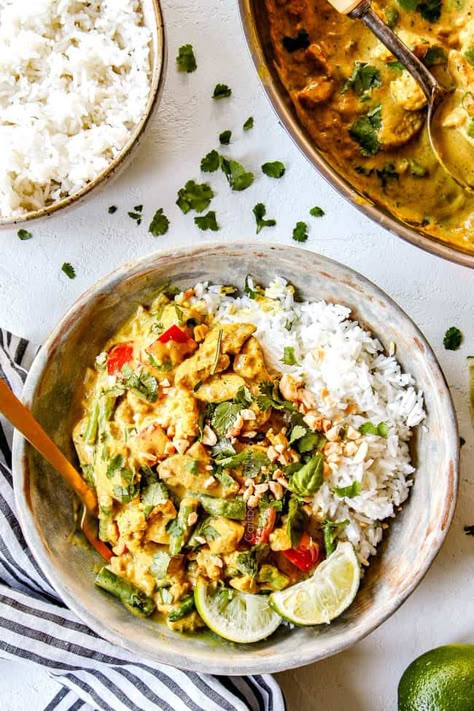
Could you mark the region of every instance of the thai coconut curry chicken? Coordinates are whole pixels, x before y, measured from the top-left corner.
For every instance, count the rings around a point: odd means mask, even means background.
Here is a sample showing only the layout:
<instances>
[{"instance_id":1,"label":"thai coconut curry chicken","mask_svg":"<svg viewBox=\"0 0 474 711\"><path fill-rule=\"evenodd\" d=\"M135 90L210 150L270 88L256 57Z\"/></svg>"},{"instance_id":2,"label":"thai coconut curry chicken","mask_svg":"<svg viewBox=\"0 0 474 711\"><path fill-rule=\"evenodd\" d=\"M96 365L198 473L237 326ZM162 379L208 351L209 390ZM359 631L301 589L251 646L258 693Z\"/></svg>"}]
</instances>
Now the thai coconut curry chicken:
<instances>
[{"instance_id":1,"label":"thai coconut curry chicken","mask_svg":"<svg viewBox=\"0 0 474 711\"><path fill-rule=\"evenodd\" d=\"M362 23L340 14L325 0L265 0L276 64L282 81L290 95L298 116L329 163L365 196L404 222L438 238L454 243L467 250L474 250L473 218L474 214L474 198L457 185L438 163L430 146L426 125L427 103L421 88L405 69ZM456 89L450 110L443 118L447 151L465 143L464 155L474 148L474 0L391 0L371 3L382 18L432 71L443 86Z\"/></svg>"}]
</instances>

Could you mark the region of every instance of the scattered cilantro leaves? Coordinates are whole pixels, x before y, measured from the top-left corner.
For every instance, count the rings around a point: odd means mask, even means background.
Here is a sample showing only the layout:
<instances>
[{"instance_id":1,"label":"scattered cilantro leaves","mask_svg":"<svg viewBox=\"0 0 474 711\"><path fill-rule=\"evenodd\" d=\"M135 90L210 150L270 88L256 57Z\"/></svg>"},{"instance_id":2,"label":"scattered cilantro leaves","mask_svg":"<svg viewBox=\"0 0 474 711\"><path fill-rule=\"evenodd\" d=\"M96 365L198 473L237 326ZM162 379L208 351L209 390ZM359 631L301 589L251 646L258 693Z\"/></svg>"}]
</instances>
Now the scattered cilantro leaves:
<instances>
[{"instance_id":1,"label":"scattered cilantro leaves","mask_svg":"<svg viewBox=\"0 0 474 711\"><path fill-rule=\"evenodd\" d=\"M199 184L192 180L186 182L184 187L179 190L176 203L185 215L191 210L195 210L198 212L203 212L209 205L214 195L212 188L206 183Z\"/></svg>"},{"instance_id":2,"label":"scattered cilantro leaves","mask_svg":"<svg viewBox=\"0 0 474 711\"><path fill-rule=\"evenodd\" d=\"M276 226L276 219L264 219L266 214L266 206L262 203L257 203L254 207L252 211L255 217L256 221L256 231L257 235L264 227Z\"/></svg>"},{"instance_id":3,"label":"scattered cilantro leaves","mask_svg":"<svg viewBox=\"0 0 474 711\"><path fill-rule=\"evenodd\" d=\"M229 145L231 140L232 132L231 130L225 130L219 134L219 141L221 145Z\"/></svg>"},{"instance_id":4,"label":"scattered cilantro leaves","mask_svg":"<svg viewBox=\"0 0 474 711\"><path fill-rule=\"evenodd\" d=\"M121 454L117 454L111 458L108 464L106 471L106 477L109 479L113 478L115 475L123 469L125 462L125 457Z\"/></svg>"},{"instance_id":5,"label":"scattered cilantro leaves","mask_svg":"<svg viewBox=\"0 0 474 711\"><path fill-rule=\"evenodd\" d=\"M361 485L359 481L354 481L352 484L344 487L335 487L333 490L336 495L342 498L345 497L349 498L353 498L359 495L361 489Z\"/></svg>"},{"instance_id":6,"label":"scattered cilantro leaves","mask_svg":"<svg viewBox=\"0 0 474 711\"><path fill-rule=\"evenodd\" d=\"M69 279L73 279L76 277L76 273L74 268L70 263L66 262L62 265L61 269L66 275Z\"/></svg>"},{"instance_id":7,"label":"scattered cilantro leaves","mask_svg":"<svg viewBox=\"0 0 474 711\"><path fill-rule=\"evenodd\" d=\"M277 179L281 178L284 174L286 169L284 164L280 161L275 161L269 162L264 163L261 167L263 173L269 177Z\"/></svg>"},{"instance_id":8,"label":"scattered cilantro leaves","mask_svg":"<svg viewBox=\"0 0 474 711\"><path fill-rule=\"evenodd\" d=\"M265 381L259 382L259 390L261 394L256 397L256 401L259 408L264 411L268 410L271 407L278 410L288 410L293 412L297 409L292 403L282 398L279 391L279 382Z\"/></svg>"},{"instance_id":9,"label":"scattered cilantro leaves","mask_svg":"<svg viewBox=\"0 0 474 711\"><path fill-rule=\"evenodd\" d=\"M251 115L244 123L243 126L243 130L246 131L251 130L254 126L254 119Z\"/></svg>"},{"instance_id":10,"label":"scattered cilantro leaves","mask_svg":"<svg viewBox=\"0 0 474 711\"><path fill-rule=\"evenodd\" d=\"M249 282L249 278L251 278L251 274L247 274L245 279L244 286L244 292L249 298L253 300L260 296L264 295L264 290L259 285L254 283L253 289L251 288Z\"/></svg>"},{"instance_id":11,"label":"scattered cilantro leaves","mask_svg":"<svg viewBox=\"0 0 474 711\"><path fill-rule=\"evenodd\" d=\"M399 17L399 13L396 8L392 6L388 6L384 11L386 23L390 29L394 29L398 23Z\"/></svg>"},{"instance_id":12,"label":"scattered cilantro leaves","mask_svg":"<svg viewBox=\"0 0 474 711\"><path fill-rule=\"evenodd\" d=\"M200 216L196 216L194 219L195 224L202 230L205 231L209 230L214 231L218 231L219 227L217 223L215 211L209 211L206 215Z\"/></svg>"},{"instance_id":13,"label":"scattered cilantro leaves","mask_svg":"<svg viewBox=\"0 0 474 711\"><path fill-rule=\"evenodd\" d=\"M395 71L403 71L405 68L403 64L399 61L395 60L393 61L387 62L386 66Z\"/></svg>"},{"instance_id":14,"label":"scattered cilantro leaves","mask_svg":"<svg viewBox=\"0 0 474 711\"><path fill-rule=\"evenodd\" d=\"M141 210L137 210L135 207L133 211L131 211L127 212L127 214L131 219L135 221L137 226L141 225L142 217Z\"/></svg>"},{"instance_id":15,"label":"scattered cilantro leaves","mask_svg":"<svg viewBox=\"0 0 474 711\"><path fill-rule=\"evenodd\" d=\"M118 209L117 206L113 205L111 205L110 207L109 205L108 212L110 214L114 214L117 210Z\"/></svg>"},{"instance_id":16,"label":"scattered cilantro leaves","mask_svg":"<svg viewBox=\"0 0 474 711\"><path fill-rule=\"evenodd\" d=\"M248 171L238 162L234 160L223 158L221 158L221 167L225 175L232 190L237 191L242 191L248 188L254 182L254 174Z\"/></svg>"},{"instance_id":17,"label":"scattered cilantro leaves","mask_svg":"<svg viewBox=\"0 0 474 711\"><path fill-rule=\"evenodd\" d=\"M286 526L286 532L293 548L296 548L306 527L308 517L296 496L292 496L289 501L289 505Z\"/></svg>"},{"instance_id":18,"label":"scattered cilantro leaves","mask_svg":"<svg viewBox=\"0 0 474 711\"><path fill-rule=\"evenodd\" d=\"M432 46L428 48L428 49L423 59L423 63L428 67L434 66L447 63L447 57L445 52L443 48L439 46Z\"/></svg>"},{"instance_id":19,"label":"scattered cilantro leaves","mask_svg":"<svg viewBox=\"0 0 474 711\"><path fill-rule=\"evenodd\" d=\"M149 402L156 402L158 395L158 382L155 377L145 370L141 370L139 373L133 372L129 366L126 365L122 367L121 373L123 377L123 384L126 388L130 389L137 395L145 399Z\"/></svg>"},{"instance_id":20,"label":"scattered cilantro leaves","mask_svg":"<svg viewBox=\"0 0 474 711\"><path fill-rule=\"evenodd\" d=\"M33 236L31 232L27 230L23 229L19 229L17 233L17 237L21 240L23 241L31 239Z\"/></svg>"},{"instance_id":21,"label":"scattered cilantro leaves","mask_svg":"<svg viewBox=\"0 0 474 711\"><path fill-rule=\"evenodd\" d=\"M193 459L185 463L185 469L190 473L195 476L197 476L199 472L199 464L198 460Z\"/></svg>"},{"instance_id":22,"label":"scattered cilantro leaves","mask_svg":"<svg viewBox=\"0 0 474 711\"><path fill-rule=\"evenodd\" d=\"M240 412L244 407L240 404L229 402L223 402L218 404L213 413L211 419L211 426L219 436L224 436L226 432L235 422Z\"/></svg>"},{"instance_id":23,"label":"scattered cilantro leaves","mask_svg":"<svg viewBox=\"0 0 474 711\"><path fill-rule=\"evenodd\" d=\"M308 32L304 29L300 29L295 37L287 36L283 37L282 42L284 48L287 52L292 53L300 49L306 49L310 45L310 41Z\"/></svg>"},{"instance_id":24,"label":"scattered cilantro leaves","mask_svg":"<svg viewBox=\"0 0 474 711\"><path fill-rule=\"evenodd\" d=\"M314 217L321 217L325 215L325 214L324 210L320 207L319 206L315 206L309 210L309 214Z\"/></svg>"},{"instance_id":25,"label":"scattered cilantro leaves","mask_svg":"<svg viewBox=\"0 0 474 711\"><path fill-rule=\"evenodd\" d=\"M458 350L461 344L463 339L463 335L460 329L455 326L448 328L444 336L443 341L444 348L447 350Z\"/></svg>"},{"instance_id":26,"label":"scattered cilantro leaves","mask_svg":"<svg viewBox=\"0 0 474 711\"><path fill-rule=\"evenodd\" d=\"M347 80L343 86L342 93L347 92L350 88L357 96L364 96L371 92L373 88L380 87L381 85L381 78L379 70L373 66L363 62L356 62L352 74Z\"/></svg>"},{"instance_id":27,"label":"scattered cilantro leaves","mask_svg":"<svg viewBox=\"0 0 474 711\"><path fill-rule=\"evenodd\" d=\"M442 7L442 0L423 0L421 3L420 0L398 0L398 4L407 11L418 11L424 19L431 23L437 22L440 19Z\"/></svg>"},{"instance_id":28,"label":"scattered cilantro leaves","mask_svg":"<svg viewBox=\"0 0 474 711\"><path fill-rule=\"evenodd\" d=\"M149 226L149 231L154 237L161 236L167 233L170 224L169 220L164 213L162 207L155 212Z\"/></svg>"},{"instance_id":29,"label":"scattered cilantro leaves","mask_svg":"<svg viewBox=\"0 0 474 711\"><path fill-rule=\"evenodd\" d=\"M470 47L464 52L464 56L470 64L474 66L474 47Z\"/></svg>"},{"instance_id":30,"label":"scattered cilantro leaves","mask_svg":"<svg viewBox=\"0 0 474 711\"><path fill-rule=\"evenodd\" d=\"M211 150L201 161L200 167L202 172L214 172L219 169L220 163L220 158L219 153L215 150Z\"/></svg>"},{"instance_id":31,"label":"scattered cilantro leaves","mask_svg":"<svg viewBox=\"0 0 474 711\"><path fill-rule=\"evenodd\" d=\"M290 346L285 346L283 356L281 362L285 364L290 366L295 365L299 365L295 355L294 347Z\"/></svg>"},{"instance_id":32,"label":"scattered cilantro leaves","mask_svg":"<svg viewBox=\"0 0 474 711\"><path fill-rule=\"evenodd\" d=\"M375 155L378 152L380 145L377 134L377 130L381 127L381 104L365 115L357 118L350 127L349 131L350 137L359 144L362 155L367 156Z\"/></svg>"},{"instance_id":33,"label":"scattered cilantro leaves","mask_svg":"<svg viewBox=\"0 0 474 711\"><path fill-rule=\"evenodd\" d=\"M296 224L293 230L292 236L295 241L299 242L303 242L307 241L308 237L307 228L307 223L300 221L296 223Z\"/></svg>"},{"instance_id":34,"label":"scattered cilantro leaves","mask_svg":"<svg viewBox=\"0 0 474 711\"><path fill-rule=\"evenodd\" d=\"M166 577L171 557L168 552L163 550L159 550L154 554L153 559L153 563L151 564L149 569L151 574L158 580L162 580Z\"/></svg>"},{"instance_id":35,"label":"scattered cilantro leaves","mask_svg":"<svg viewBox=\"0 0 474 711\"><path fill-rule=\"evenodd\" d=\"M191 44L187 44L180 47L176 58L176 62L178 71L183 72L189 73L194 72L197 68L197 64L193 48Z\"/></svg>"},{"instance_id":36,"label":"scattered cilantro leaves","mask_svg":"<svg viewBox=\"0 0 474 711\"><path fill-rule=\"evenodd\" d=\"M394 164L390 162L386 162L381 169L376 169L376 174L380 182L382 189L385 190L390 181L399 180L399 175L395 168Z\"/></svg>"},{"instance_id":37,"label":"scattered cilantro leaves","mask_svg":"<svg viewBox=\"0 0 474 711\"><path fill-rule=\"evenodd\" d=\"M219 83L215 86L212 98L218 100L229 97L231 96L232 92L231 88L227 84Z\"/></svg>"},{"instance_id":38,"label":"scattered cilantro leaves","mask_svg":"<svg viewBox=\"0 0 474 711\"><path fill-rule=\"evenodd\" d=\"M408 159L410 174L417 177L423 177L428 174L428 170L423 166L418 163L412 159Z\"/></svg>"}]
</instances>

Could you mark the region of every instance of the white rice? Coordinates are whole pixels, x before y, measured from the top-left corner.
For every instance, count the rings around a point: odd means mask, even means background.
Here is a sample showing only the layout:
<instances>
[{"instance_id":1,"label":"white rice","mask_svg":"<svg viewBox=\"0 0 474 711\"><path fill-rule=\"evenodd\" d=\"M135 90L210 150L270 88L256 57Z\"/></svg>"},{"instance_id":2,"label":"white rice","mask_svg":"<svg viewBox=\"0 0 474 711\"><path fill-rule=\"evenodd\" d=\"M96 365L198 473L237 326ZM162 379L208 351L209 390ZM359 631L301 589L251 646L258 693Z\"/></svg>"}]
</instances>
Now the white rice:
<instances>
[{"instance_id":1,"label":"white rice","mask_svg":"<svg viewBox=\"0 0 474 711\"><path fill-rule=\"evenodd\" d=\"M0 180L0 216L16 216L52 203L81 189L107 167L125 145L145 109L150 89L150 31L144 26L140 3L135 0L0 0Z\"/></svg>"},{"instance_id":2,"label":"white rice","mask_svg":"<svg viewBox=\"0 0 474 711\"><path fill-rule=\"evenodd\" d=\"M314 509L320 518L335 521L349 520L349 524L342 528L339 538L352 542L361 561L366 564L369 557L374 554L383 534L382 521L395 515L402 502L407 499L415 470L411 464L408 443L413 430L425 417L423 398L412 376L403 372L395 357L386 355L379 341L350 317L350 310L343 306L322 301L295 303L293 296L294 289L281 278L276 278L265 291L265 299L252 300L246 295L239 297L223 295L221 286L197 285L195 303L202 302L203 309L214 314L220 322L249 321L257 326L256 336L264 349L267 364L277 372L301 376L316 397L320 413L332 421L337 414L342 418L341 425L350 425L357 430L364 422L387 423L389 432L388 437L365 435L369 450L361 463L343 455L339 463L330 465L332 470L314 498ZM361 483L360 495L341 498L333 492L334 487L350 486L355 480ZM281 362L285 347L293 347L299 366L288 366ZM350 403L356 404L356 411L349 415L346 410ZM321 395L324 388L329 395Z\"/></svg>"}]
</instances>

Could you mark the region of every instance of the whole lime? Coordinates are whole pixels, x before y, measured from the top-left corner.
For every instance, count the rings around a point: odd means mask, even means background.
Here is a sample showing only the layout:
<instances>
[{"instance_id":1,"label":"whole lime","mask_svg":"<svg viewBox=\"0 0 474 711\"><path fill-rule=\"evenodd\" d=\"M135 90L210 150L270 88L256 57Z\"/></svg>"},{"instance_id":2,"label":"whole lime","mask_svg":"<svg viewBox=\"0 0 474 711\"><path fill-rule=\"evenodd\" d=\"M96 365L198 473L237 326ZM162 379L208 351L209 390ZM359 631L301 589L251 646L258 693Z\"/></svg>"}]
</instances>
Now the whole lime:
<instances>
[{"instance_id":1,"label":"whole lime","mask_svg":"<svg viewBox=\"0 0 474 711\"><path fill-rule=\"evenodd\" d=\"M474 645L468 644L453 644L436 648L422 655L413 661L405 671L399 683L398 690L398 711L474 711Z\"/></svg>"}]
</instances>

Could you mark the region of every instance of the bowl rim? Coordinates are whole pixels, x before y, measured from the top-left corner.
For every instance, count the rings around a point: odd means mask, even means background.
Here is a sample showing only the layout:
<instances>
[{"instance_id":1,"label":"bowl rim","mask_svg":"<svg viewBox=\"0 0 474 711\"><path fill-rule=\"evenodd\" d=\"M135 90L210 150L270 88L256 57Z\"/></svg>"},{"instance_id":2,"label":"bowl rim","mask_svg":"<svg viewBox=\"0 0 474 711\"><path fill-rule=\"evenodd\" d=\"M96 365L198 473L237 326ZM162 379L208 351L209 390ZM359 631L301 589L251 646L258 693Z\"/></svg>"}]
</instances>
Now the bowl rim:
<instances>
[{"instance_id":1,"label":"bowl rim","mask_svg":"<svg viewBox=\"0 0 474 711\"><path fill-rule=\"evenodd\" d=\"M167 64L167 51L165 25L160 0L150 0L152 4L155 18L158 43L158 50L155 55L156 59L151 68L151 81L147 103L139 122L137 123L127 141L118 154L104 170L79 190L53 203L17 216L4 217L0 216L0 229L8 228L16 225L29 223L37 219L48 218L60 210L77 205L96 188L100 189L124 167L126 163L141 143L146 129L157 108L164 88Z\"/></svg>"},{"instance_id":2,"label":"bowl rim","mask_svg":"<svg viewBox=\"0 0 474 711\"><path fill-rule=\"evenodd\" d=\"M194 672L235 675L278 672L306 665L343 651L366 637L394 613L412 593L425 576L442 546L451 524L456 505L459 481L459 438L455 411L448 385L434 352L419 328L396 302L374 283L353 269L335 260L302 248L262 241L258 246L269 257L287 256L289 252L304 252L308 261L330 269L334 266L357 280L365 288L383 298L389 308L398 312L411 326L424 349L424 357L428 368L439 383L446 415L445 448L453 464L452 479L452 496L448 497L440 518L442 524L437 543L429 552L424 563L404 590L387 603L378 615L367 620L364 625L344 631L337 640L327 641L324 651L300 653L298 660L291 661L285 651L255 660L249 648L246 660L237 668L207 659L203 662L169 650L160 653L159 644L155 655L143 650L140 645L115 633L77 600L63 583L50 557L27 502L25 494L29 474L27 464L26 441L18 431L14 431L12 454L12 462L15 502L19 523L28 546L38 564L52 586L69 608L98 635L108 641L154 663L163 663ZM191 255L231 251L243 254L256 247L255 242L241 240L227 243L204 242L197 246L186 246L161 250L127 262L99 280L83 293L66 312L52 331L37 354L29 371L23 387L22 399L28 407L33 400L52 346L60 336L64 325L102 293L108 285L132 272L144 272L157 260L181 258Z\"/></svg>"},{"instance_id":3,"label":"bowl rim","mask_svg":"<svg viewBox=\"0 0 474 711\"><path fill-rule=\"evenodd\" d=\"M325 160L322 153L318 151L303 124L297 119L288 103L284 98L287 92L272 65L268 60L257 25L254 11L256 0L238 0L241 22L249 51L262 86L271 106L290 137L307 159L330 185L335 189L358 210L396 236L430 253L461 265L474 268L474 253L435 237L418 232L401 221L355 189L346 178L339 174Z\"/></svg>"}]
</instances>

